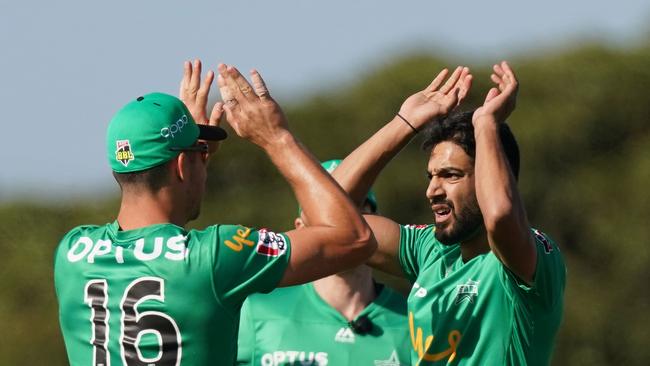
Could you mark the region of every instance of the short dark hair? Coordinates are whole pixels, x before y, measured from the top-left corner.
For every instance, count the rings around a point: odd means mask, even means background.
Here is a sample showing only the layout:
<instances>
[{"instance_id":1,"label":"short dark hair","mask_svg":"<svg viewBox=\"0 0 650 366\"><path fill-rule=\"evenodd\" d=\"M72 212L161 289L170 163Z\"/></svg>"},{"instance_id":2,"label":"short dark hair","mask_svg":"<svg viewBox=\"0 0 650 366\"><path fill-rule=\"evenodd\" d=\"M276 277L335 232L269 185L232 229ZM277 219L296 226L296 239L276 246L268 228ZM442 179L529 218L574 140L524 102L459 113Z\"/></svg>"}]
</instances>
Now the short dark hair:
<instances>
[{"instance_id":1,"label":"short dark hair","mask_svg":"<svg viewBox=\"0 0 650 366\"><path fill-rule=\"evenodd\" d=\"M474 137L474 130L472 122L472 117L475 110L453 112L446 117L433 122L425 131L425 140L422 146L423 150L428 151L432 149L438 144L445 141L453 142L459 146L474 160L476 144ZM503 149L505 153L512 171L515 178L518 178L520 163L519 149L515 138L507 123L499 123L499 135Z\"/></svg>"},{"instance_id":2,"label":"short dark hair","mask_svg":"<svg viewBox=\"0 0 650 366\"><path fill-rule=\"evenodd\" d=\"M126 188L141 189L152 192L157 192L168 183L170 165L168 162L156 166L142 171L127 173L118 173L114 171L112 172L115 179L123 191Z\"/></svg>"}]
</instances>

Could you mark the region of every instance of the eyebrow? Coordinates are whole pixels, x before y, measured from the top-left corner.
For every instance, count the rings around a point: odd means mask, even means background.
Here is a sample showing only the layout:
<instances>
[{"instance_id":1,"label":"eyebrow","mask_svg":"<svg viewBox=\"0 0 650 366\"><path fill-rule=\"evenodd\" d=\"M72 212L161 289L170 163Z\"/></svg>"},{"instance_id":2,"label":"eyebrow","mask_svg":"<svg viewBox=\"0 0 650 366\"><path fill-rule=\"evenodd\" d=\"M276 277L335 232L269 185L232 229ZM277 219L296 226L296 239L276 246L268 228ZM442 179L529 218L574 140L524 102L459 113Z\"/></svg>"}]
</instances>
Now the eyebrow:
<instances>
[{"instance_id":1,"label":"eyebrow","mask_svg":"<svg viewBox=\"0 0 650 366\"><path fill-rule=\"evenodd\" d=\"M437 169L432 172L431 172L427 170L427 174L431 174L434 175L439 174L442 172L449 172L465 174L465 173L466 172L461 169L453 167L442 167L444 168Z\"/></svg>"}]
</instances>

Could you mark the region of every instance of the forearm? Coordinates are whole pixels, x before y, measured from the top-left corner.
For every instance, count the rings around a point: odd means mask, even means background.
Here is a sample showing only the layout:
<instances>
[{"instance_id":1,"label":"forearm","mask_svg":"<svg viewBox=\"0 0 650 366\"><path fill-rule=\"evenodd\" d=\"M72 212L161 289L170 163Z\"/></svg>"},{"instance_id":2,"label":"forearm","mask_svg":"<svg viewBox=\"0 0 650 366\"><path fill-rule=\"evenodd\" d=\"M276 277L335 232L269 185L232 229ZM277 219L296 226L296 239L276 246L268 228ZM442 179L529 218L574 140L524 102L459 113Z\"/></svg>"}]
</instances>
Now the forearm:
<instances>
[{"instance_id":1,"label":"forearm","mask_svg":"<svg viewBox=\"0 0 650 366\"><path fill-rule=\"evenodd\" d=\"M274 164L290 185L295 194L300 206L308 220L310 227L321 226L336 228L348 227L352 225L357 236L368 236L369 229L348 197L319 163L292 134L287 131L279 136L276 140L263 148Z\"/></svg>"},{"instance_id":2,"label":"forearm","mask_svg":"<svg viewBox=\"0 0 650 366\"><path fill-rule=\"evenodd\" d=\"M476 156L475 167L475 179L477 200L483 217L491 248L504 264L525 280L531 279L535 266L535 253L530 234L529 226L524 206L517 188L517 183L510 166L500 140L498 122L493 119L483 119L475 123Z\"/></svg>"},{"instance_id":3,"label":"forearm","mask_svg":"<svg viewBox=\"0 0 650 366\"><path fill-rule=\"evenodd\" d=\"M369 139L347 156L332 174L336 180L349 195L356 205L361 205L371 187L380 173L390 160L395 157L403 147L407 145L414 135L414 131L403 121L396 116Z\"/></svg>"}]
</instances>

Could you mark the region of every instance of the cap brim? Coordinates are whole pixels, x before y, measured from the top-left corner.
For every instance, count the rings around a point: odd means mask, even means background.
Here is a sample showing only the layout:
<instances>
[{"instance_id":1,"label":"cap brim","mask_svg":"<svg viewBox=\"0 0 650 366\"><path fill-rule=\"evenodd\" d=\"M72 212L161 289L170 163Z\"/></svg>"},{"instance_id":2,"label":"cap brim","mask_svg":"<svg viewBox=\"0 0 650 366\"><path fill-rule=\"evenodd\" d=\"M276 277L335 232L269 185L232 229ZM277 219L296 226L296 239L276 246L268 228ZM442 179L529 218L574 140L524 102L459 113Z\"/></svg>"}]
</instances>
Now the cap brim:
<instances>
[{"instance_id":1,"label":"cap brim","mask_svg":"<svg viewBox=\"0 0 650 366\"><path fill-rule=\"evenodd\" d=\"M226 139L228 135L226 131L220 127L198 124L197 125L199 128L199 139L213 141L223 140Z\"/></svg>"}]
</instances>

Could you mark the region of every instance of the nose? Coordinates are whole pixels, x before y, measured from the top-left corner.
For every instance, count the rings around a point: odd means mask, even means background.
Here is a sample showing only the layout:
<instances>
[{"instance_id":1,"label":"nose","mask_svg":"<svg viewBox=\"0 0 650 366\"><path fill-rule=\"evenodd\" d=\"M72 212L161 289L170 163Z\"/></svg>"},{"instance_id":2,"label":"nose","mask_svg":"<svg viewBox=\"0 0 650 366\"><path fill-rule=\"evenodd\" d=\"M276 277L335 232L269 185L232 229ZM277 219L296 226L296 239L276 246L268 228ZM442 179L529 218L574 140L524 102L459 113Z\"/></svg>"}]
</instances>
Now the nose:
<instances>
[{"instance_id":1,"label":"nose","mask_svg":"<svg viewBox=\"0 0 650 366\"><path fill-rule=\"evenodd\" d=\"M440 180L436 176L432 177L427 188L426 193L426 197L428 198L429 202L433 202L437 199L445 197L445 193Z\"/></svg>"}]
</instances>

